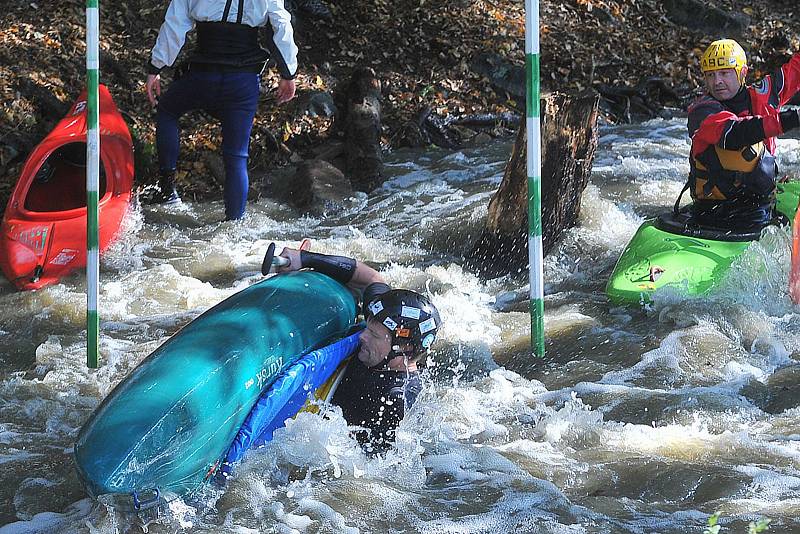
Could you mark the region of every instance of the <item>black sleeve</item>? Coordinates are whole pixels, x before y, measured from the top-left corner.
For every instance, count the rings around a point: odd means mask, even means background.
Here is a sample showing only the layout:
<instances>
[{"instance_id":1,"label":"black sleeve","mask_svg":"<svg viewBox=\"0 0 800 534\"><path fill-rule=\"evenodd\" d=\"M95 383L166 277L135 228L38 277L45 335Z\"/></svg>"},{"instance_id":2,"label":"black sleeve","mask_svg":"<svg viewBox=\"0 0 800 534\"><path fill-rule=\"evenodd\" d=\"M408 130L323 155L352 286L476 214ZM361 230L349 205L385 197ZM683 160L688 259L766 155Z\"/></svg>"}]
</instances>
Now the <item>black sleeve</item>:
<instances>
[{"instance_id":1,"label":"black sleeve","mask_svg":"<svg viewBox=\"0 0 800 534\"><path fill-rule=\"evenodd\" d=\"M270 23L267 23L263 28L265 36L264 43L270 56L269 64L274 64L278 69L282 79L291 80L295 78L297 74L291 74L284 58L274 41L274 31ZM287 10L289 9L287 5Z\"/></svg>"},{"instance_id":2,"label":"black sleeve","mask_svg":"<svg viewBox=\"0 0 800 534\"><path fill-rule=\"evenodd\" d=\"M784 132L800 127L800 114L795 110L787 110L779 113L779 117L781 124L782 128Z\"/></svg>"},{"instance_id":3,"label":"black sleeve","mask_svg":"<svg viewBox=\"0 0 800 534\"><path fill-rule=\"evenodd\" d=\"M688 111L688 119L687 123L689 136L692 137L706 118L716 113L724 111L724 108L720 102L710 97L705 97L700 99L691 105Z\"/></svg>"},{"instance_id":4,"label":"black sleeve","mask_svg":"<svg viewBox=\"0 0 800 534\"><path fill-rule=\"evenodd\" d=\"M300 255L301 266L305 268L311 268L334 279L344 285L348 284L352 278L357 268L357 262L355 259L343 256L330 255L301 250Z\"/></svg>"},{"instance_id":5,"label":"black sleeve","mask_svg":"<svg viewBox=\"0 0 800 534\"><path fill-rule=\"evenodd\" d=\"M719 147L728 150L738 150L750 145L764 141L766 137L763 124L763 120L759 117L752 117L739 121L729 121L729 124L719 143Z\"/></svg>"}]
</instances>

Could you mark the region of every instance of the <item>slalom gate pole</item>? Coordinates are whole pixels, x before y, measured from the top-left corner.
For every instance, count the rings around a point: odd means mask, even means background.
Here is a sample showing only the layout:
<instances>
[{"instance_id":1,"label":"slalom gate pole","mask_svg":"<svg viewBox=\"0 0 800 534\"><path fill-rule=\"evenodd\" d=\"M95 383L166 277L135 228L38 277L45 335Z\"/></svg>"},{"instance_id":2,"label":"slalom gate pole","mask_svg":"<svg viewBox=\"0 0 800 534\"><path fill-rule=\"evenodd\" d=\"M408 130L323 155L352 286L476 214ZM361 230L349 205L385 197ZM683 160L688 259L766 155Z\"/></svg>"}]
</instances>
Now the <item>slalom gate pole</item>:
<instances>
[{"instance_id":1,"label":"slalom gate pole","mask_svg":"<svg viewBox=\"0 0 800 534\"><path fill-rule=\"evenodd\" d=\"M99 290L99 212L98 203L100 152L98 83L99 77L99 0L87 0L86 8L87 44L86 53L87 75L87 164L86 168L87 210L87 367L98 368L99 318L97 309Z\"/></svg>"},{"instance_id":2,"label":"slalom gate pole","mask_svg":"<svg viewBox=\"0 0 800 534\"><path fill-rule=\"evenodd\" d=\"M529 229L528 236L531 328L531 348L534 355L540 357L544 356L544 309L541 199L540 86L539 25L539 0L525 0L526 22L526 38L525 42L527 85L526 111L528 196L528 211Z\"/></svg>"}]
</instances>

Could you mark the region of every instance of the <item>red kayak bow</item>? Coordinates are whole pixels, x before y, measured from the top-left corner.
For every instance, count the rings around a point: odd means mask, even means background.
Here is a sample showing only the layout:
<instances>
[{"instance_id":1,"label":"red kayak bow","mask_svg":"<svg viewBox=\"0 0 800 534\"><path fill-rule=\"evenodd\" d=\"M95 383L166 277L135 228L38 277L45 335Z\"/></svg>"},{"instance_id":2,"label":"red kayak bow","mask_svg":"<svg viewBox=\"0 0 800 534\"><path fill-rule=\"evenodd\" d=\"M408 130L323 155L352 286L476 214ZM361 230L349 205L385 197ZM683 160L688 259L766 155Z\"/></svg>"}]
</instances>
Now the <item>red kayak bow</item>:
<instances>
[{"instance_id":1,"label":"red kayak bow","mask_svg":"<svg viewBox=\"0 0 800 534\"><path fill-rule=\"evenodd\" d=\"M86 94L84 90L67 114L30 154L7 205L0 230L0 268L8 279L19 289L37 289L57 282L74 270L86 267L87 230L86 189ZM132 140L126 124L105 86L99 85L101 160L99 200L99 248L101 252L108 248L116 235L129 205L134 173Z\"/></svg>"}]
</instances>

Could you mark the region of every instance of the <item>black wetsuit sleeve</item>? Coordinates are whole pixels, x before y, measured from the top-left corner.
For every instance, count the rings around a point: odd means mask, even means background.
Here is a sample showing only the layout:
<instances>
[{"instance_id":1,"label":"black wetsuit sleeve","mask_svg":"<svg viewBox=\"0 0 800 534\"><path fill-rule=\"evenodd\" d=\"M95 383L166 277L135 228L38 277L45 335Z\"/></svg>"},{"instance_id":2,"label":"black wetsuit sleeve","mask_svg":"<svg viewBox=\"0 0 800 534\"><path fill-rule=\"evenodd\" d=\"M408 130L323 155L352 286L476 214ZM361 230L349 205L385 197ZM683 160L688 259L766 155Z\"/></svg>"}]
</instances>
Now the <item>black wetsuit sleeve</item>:
<instances>
[{"instance_id":1,"label":"black wetsuit sleeve","mask_svg":"<svg viewBox=\"0 0 800 534\"><path fill-rule=\"evenodd\" d=\"M311 268L334 279L344 285L348 284L352 278L357 268L357 263L355 259L343 256L329 255L302 250L300 252L300 262L302 267Z\"/></svg>"},{"instance_id":2,"label":"black wetsuit sleeve","mask_svg":"<svg viewBox=\"0 0 800 534\"><path fill-rule=\"evenodd\" d=\"M764 141L767 137L764 129L763 120L759 117L749 117L740 121L730 121L718 145L721 148L728 150L738 150L750 145Z\"/></svg>"},{"instance_id":3,"label":"black wetsuit sleeve","mask_svg":"<svg viewBox=\"0 0 800 534\"><path fill-rule=\"evenodd\" d=\"M696 102L690 107L689 111L687 124L689 136L693 137L705 119L714 114L724 111L724 108L720 102L711 98L702 98Z\"/></svg>"},{"instance_id":4,"label":"black wetsuit sleeve","mask_svg":"<svg viewBox=\"0 0 800 534\"><path fill-rule=\"evenodd\" d=\"M800 113L796 110L787 110L779 113L780 123L781 121L781 126L784 132L800 127Z\"/></svg>"}]
</instances>

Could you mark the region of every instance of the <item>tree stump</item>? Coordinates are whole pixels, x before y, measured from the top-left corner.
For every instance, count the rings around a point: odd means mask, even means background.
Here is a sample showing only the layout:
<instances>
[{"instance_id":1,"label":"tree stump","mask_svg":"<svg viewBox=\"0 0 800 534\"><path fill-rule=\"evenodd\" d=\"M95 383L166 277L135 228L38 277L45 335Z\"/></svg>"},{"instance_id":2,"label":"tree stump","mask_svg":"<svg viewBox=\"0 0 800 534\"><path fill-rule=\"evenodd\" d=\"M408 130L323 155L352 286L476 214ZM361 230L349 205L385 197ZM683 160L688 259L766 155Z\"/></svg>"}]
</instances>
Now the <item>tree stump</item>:
<instances>
[{"instance_id":1,"label":"tree stump","mask_svg":"<svg viewBox=\"0 0 800 534\"><path fill-rule=\"evenodd\" d=\"M355 189L366 192L372 191L383 183L383 162L381 146L381 84L372 68L361 67L355 70L349 82L343 89L343 94L338 96L345 102L336 120L338 129L344 133L346 161L346 173Z\"/></svg>"},{"instance_id":2,"label":"tree stump","mask_svg":"<svg viewBox=\"0 0 800 534\"><path fill-rule=\"evenodd\" d=\"M542 213L544 254L549 253L562 231L574 225L578 218L582 193L588 182L597 145L597 123L599 95L590 89L572 97L559 93L546 94L541 100L542 121ZM485 277L494 277L526 269L528 265L528 206L526 157L526 128L523 120L517 135L512 153L500 186L490 201L484 231L467 258L467 264Z\"/></svg>"}]
</instances>

